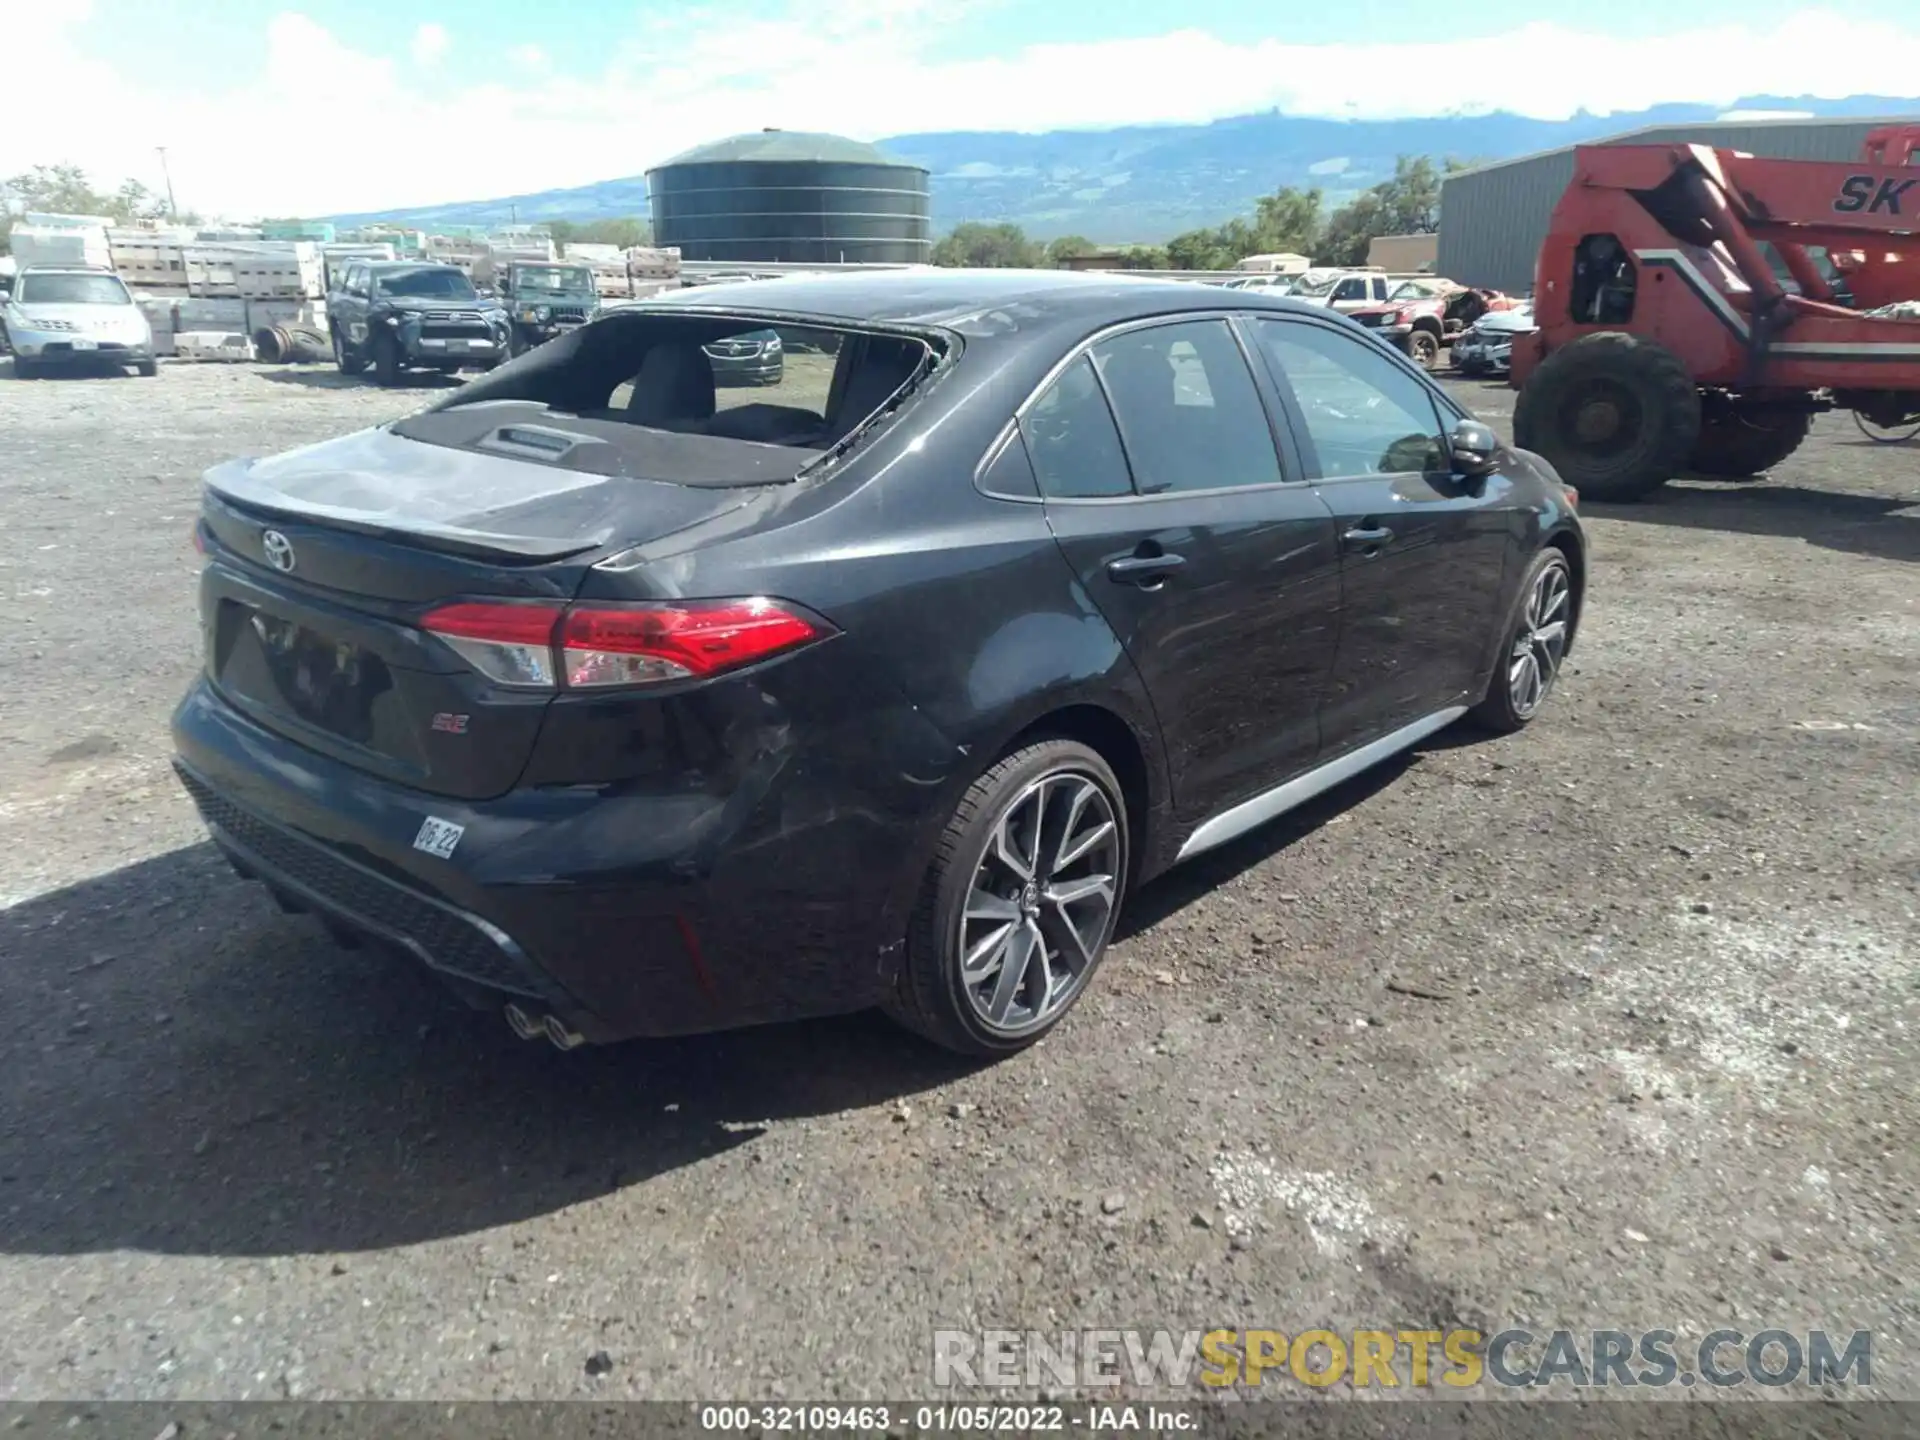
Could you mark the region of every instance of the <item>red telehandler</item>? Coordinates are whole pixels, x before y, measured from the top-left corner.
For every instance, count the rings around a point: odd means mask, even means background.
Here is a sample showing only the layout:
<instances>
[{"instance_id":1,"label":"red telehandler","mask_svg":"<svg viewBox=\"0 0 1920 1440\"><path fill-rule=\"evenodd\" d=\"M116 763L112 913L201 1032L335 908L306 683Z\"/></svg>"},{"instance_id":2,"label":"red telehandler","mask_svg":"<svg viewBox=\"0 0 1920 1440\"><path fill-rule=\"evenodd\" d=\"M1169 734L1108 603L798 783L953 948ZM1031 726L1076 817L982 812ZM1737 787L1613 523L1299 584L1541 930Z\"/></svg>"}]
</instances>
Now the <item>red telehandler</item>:
<instances>
[{"instance_id":1,"label":"red telehandler","mask_svg":"<svg viewBox=\"0 0 1920 1440\"><path fill-rule=\"evenodd\" d=\"M1694 144L1579 147L1573 180L1556 206L1537 266L1534 302L1538 329L1515 343L1511 365L1517 443L1546 457L1584 496L1603 501L1636 501L1681 472L1736 479L1755 475L1786 458L1804 440L1815 412L1851 409L1868 434L1920 422L1920 306L1898 304L1920 300L1920 125L1882 128L1869 136L1857 164L1777 160Z\"/></svg>"}]
</instances>

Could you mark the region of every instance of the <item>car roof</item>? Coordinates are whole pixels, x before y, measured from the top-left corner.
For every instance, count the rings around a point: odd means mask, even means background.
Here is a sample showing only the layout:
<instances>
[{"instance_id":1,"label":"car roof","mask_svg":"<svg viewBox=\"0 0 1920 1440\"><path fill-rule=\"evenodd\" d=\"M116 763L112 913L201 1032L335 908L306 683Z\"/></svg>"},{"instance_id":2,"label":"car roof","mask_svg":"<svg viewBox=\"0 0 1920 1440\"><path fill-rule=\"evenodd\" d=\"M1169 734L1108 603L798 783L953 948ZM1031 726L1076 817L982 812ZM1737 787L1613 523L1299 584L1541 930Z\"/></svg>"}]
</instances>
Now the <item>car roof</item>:
<instances>
[{"instance_id":1,"label":"car roof","mask_svg":"<svg viewBox=\"0 0 1920 1440\"><path fill-rule=\"evenodd\" d=\"M1041 270L928 268L879 271L798 274L777 278L689 288L651 297L645 307L765 314L886 325L952 328L996 312L1012 311L1024 327L1046 328L1049 322L1102 325L1150 315L1229 308L1322 316L1322 311L1290 299L1186 281L1146 278L1150 272L1097 273Z\"/></svg>"},{"instance_id":2,"label":"car roof","mask_svg":"<svg viewBox=\"0 0 1920 1440\"><path fill-rule=\"evenodd\" d=\"M425 268L437 268L458 270L460 267L448 261L426 259L422 260L368 260L358 261L375 270L411 270Z\"/></svg>"},{"instance_id":3,"label":"car roof","mask_svg":"<svg viewBox=\"0 0 1920 1440\"><path fill-rule=\"evenodd\" d=\"M39 263L26 265L20 268L16 274L23 275L41 273L84 274L95 274L118 275L110 266L104 266L76 262L72 263Z\"/></svg>"}]
</instances>

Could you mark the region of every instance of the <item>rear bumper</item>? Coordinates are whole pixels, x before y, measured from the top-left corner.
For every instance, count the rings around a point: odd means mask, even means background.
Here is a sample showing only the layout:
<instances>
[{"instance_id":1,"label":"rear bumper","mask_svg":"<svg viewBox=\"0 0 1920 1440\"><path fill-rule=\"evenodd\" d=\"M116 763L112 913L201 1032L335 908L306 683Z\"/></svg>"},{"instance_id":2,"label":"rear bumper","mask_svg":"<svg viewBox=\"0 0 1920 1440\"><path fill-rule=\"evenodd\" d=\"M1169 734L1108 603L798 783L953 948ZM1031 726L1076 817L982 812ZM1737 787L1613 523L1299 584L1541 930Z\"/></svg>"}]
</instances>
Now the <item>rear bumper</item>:
<instances>
[{"instance_id":1,"label":"rear bumper","mask_svg":"<svg viewBox=\"0 0 1920 1440\"><path fill-rule=\"evenodd\" d=\"M426 794L371 776L268 731L237 711L202 676L172 717L177 769L214 839L242 873L265 882L289 908L316 911L336 926L400 946L476 1002L550 1013L592 1041L692 1033L866 1008L882 994L881 956L905 919L881 899L905 859L925 847L916 820L875 797L854 797L807 827L799 794L634 793L630 787L531 786L479 803ZM428 816L463 829L445 860L413 848ZM783 814L772 834L765 823L767 809Z\"/></svg>"}]
</instances>

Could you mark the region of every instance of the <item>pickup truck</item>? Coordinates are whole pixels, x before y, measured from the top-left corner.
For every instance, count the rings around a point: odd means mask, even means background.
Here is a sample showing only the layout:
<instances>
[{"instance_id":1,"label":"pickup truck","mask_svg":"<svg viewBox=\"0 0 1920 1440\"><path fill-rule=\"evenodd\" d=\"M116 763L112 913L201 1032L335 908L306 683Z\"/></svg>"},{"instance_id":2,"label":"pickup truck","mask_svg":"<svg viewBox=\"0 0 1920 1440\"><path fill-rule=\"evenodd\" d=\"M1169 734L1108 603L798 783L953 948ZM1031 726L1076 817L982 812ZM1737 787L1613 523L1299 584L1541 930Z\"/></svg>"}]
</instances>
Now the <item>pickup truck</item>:
<instances>
[{"instance_id":1,"label":"pickup truck","mask_svg":"<svg viewBox=\"0 0 1920 1440\"><path fill-rule=\"evenodd\" d=\"M490 370L509 354L510 328L507 312L493 299L481 297L464 271L453 265L429 262L350 260L329 289L327 308L334 357L341 374L358 375L371 366L380 385L396 385L406 369L433 369L450 375L464 369Z\"/></svg>"},{"instance_id":2,"label":"pickup truck","mask_svg":"<svg viewBox=\"0 0 1920 1440\"><path fill-rule=\"evenodd\" d=\"M1350 309L1349 316L1404 352L1424 368L1431 368L1438 363L1440 352L1484 315L1508 310L1518 303L1499 292L1467 288L1442 279L1420 278L1399 281L1383 303Z\"/></svg>"},{"instance_id":3,"label":"pickup truck","mask_svg":"<svg viewBox=\"0 0 1920 1440\"><path fill-rule=\"evenodd\" d=\"M1385 302L1394 286L1400 282L1381 271L1361 269L1324 269L1308 271L1296 277L1286 293L1289 298L1344 313Z\"/></svg>"}]
</instances>

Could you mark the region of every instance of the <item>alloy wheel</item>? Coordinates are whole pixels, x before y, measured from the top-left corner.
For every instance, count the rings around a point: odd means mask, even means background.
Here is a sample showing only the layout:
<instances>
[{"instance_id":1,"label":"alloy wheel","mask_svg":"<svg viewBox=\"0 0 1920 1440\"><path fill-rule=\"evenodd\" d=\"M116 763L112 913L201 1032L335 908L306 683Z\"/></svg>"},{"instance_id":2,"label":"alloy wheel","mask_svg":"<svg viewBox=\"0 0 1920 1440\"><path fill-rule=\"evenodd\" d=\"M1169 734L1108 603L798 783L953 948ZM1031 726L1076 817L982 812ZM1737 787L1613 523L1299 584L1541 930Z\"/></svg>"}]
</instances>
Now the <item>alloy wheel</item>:
<instances>
[{"instance_id":1,"label":"alloy wheel","mask_svg":"<svg viewBox=\"0 0 1920 1440\"><path fill-rule=\"evenodd\" d=\"M1001 1036L1017 1036L1046 1026L1078 995L1110 935L1125 856L1113 798L1089 776L1076 770L1056 770L1024 786L996 819L978 862L959 925L961 987L978 1020Z\"/></svg>"},{"instance_id":2,"label":"alloy wheel","mask_svg":"<svg viewBox=\"0 0 1920 1440\"><path fill-rule=\"evenodd\" d=\"M1571 592L1568 570L1558 562L1542 568L1531 585L1509 659L1509 697L1515 714L1523 720L1531 717L1544 702L1557 676L1566 645Z\"/></svg>"}]
</instances>

